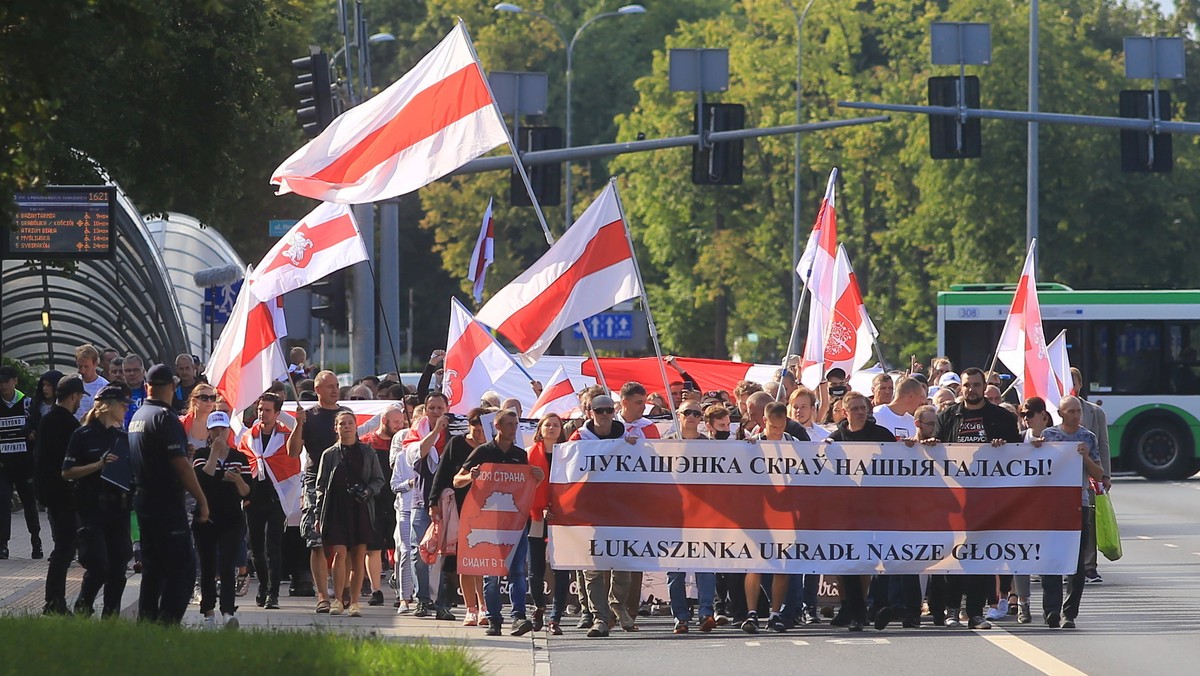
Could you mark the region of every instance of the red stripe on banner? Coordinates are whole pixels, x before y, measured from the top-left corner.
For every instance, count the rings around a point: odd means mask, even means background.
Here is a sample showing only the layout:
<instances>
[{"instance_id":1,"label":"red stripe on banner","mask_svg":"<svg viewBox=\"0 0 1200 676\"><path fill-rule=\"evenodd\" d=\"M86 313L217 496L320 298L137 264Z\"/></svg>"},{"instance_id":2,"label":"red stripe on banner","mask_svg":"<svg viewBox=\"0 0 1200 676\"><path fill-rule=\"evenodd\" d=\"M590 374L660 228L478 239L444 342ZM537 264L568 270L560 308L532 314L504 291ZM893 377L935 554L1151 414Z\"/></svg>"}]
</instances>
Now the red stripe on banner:
<instances>
[{"instance_id":1,"label":"red stripe on banner","mask_svg":"<svg viewBox=\"0 0 1200 676\"><path fill-rule=\"evenodd\" d=\"M500 326L493 328L513 342L518 351L524 352L530 349L543 335L550 324L561 314L563 307L576 287L587 277L628 259L632 258L623 222L619 219L600 228L576 261L537 296L513 314Z\"/></svg>"},{"instance_id":2,"label":"red stripe on banner","mask_svg":"<svg viewBox=\"0 0 1200 676\"><path fill-rule=\"evenodd\" d=\"M315 174L312 178L334 184L349 184L357 182L372 169L401 152L438 133L455 122L493 103L477 64L473 62L416 94L392 119L336 158L333 162Z\"/></svg>"},{"instance_id":3,"label":"red stripe on banner","mask_svg":"<svg viewBox=\"0 0 1200 676\"><path fill-rule=\"evenodd\" d=\"M272 345L277 339L274 326L274 319L266 303L255 303L251 308L248 314L244 345L241 355L241 362L243 366L249 363L262 352Z\"/></svg>"},{"instance_id":4,"label":"red stripe on banner","mask_svg":"<svg viewBox=\"0 0 1200 676\"><path fill-rule=\"evenodd\" d=\"M452 406L460 402L464 394L462 385L467 379L471 371L478 363L480 355L495 344L492 338L476 320L469 319L464 331L452 345L448 346L445 362L445 373L454 375L448 377L453 385L450 404ZM486 368L482 364L479 368Z\"/></svg>"},{"instance_id":5,"label":"red stripe on banner","mask_svg":"<svg viewBox=\"0 0 1200 676\"><path fill-rule=\"evenodd\" d=\"M678 357L677 362L680 367L695 379L698 387L702 390L726 390L731 393L740 381L745 379L752 363L707 359ZM608 382L612 383L634 381L643 383L660 379L656 357L633 358L601 357L599 361ZM597 377L595 366L592 360L585 360L580 364L581 373L586 376Z\"/></svg>"},{"instance_id":6,"label":"red stripe on banner","mask_svg":"<svg viewBox=\"0 0 1200 676\"><path fill-rule=\"evenodd\" d=\"M794 487L727 485L638 484L583 482L572 484L551 484L551 510L555 515L554 525L679 528L797 530L952 531L1009 530L1049 530L1078 531L1080 524L1080 487L1021 487L988 489L842 486Z\"/></svg>"},{"instance_id":7,"label":"red stripe on banner","mask_svg":"<svg viewBox=\"0 0 1200 676\"><path fill-rule=\"evenodd\" d=\"M271 271L286 265L294 265L301 268L306 267L316 253L328 250L345 241L357 237L358 233L349 214L344 214L331 220L313 225L303 224L297 230L310 240L311 245L304 250L302 259L296 264L281 251L268 265L265 269L257 273L255 277L260 277Z\"/></svg>"}]
</instances>

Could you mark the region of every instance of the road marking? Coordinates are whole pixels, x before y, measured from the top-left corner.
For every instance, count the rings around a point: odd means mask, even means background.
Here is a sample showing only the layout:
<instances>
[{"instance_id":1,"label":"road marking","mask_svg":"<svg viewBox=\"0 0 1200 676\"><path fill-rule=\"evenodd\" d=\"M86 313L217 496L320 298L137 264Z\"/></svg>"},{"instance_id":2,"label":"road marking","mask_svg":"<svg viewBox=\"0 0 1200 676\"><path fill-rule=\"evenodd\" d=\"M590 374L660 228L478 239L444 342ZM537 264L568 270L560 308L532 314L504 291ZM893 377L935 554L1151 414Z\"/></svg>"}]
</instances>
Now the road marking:
<instances>
[{"instance_id":1,"label":"road marking","mask_svg":"<svg viewBox=\"0 0 1200 676\"><path fill-rule=\"evenodd\" d=\"M1137 536L1137 539L1142 540L1152 540L1152 538L1148 536L1144 536L1141 535Z\"/></svg>"},{"instance_id":2,"label":"road marking","mask_svg":"<svg viewBox=\"0 0 1200 676\"><path fill-rule=\"evenodd\" d=\"M1164 546L1170 548L1178 548L1178 546L1179 545L1166 543Z\"/></svg>"},{"instance_id":3,"label":"road marking","mask_svg":"<svg viewBox=\"0 0 1200 676\"><path fill-rule=\"evenodd\" d=\"M761 642L755 641L748 641L744 644L749 647L759 647L762 645Z\"/></svg>"},{"instance_id":4,"label":"road marking","mask_svg":"<svg viewBox=\"0 0 1200 676\"><path fill-rule=\"evenodd\" d=\"M883 638L847 638L843 639L828 639L827 643L839 645L877 645L890 644L889 639Z\"/></svg>"},{"instance_id":5,"label":"road marking","mask_svg":"<svg viewBox=\"0 0 1200 676\"><path fill-rule=\"evenodd\" d=\"M1001 649L1044 674L1052 674L1056 676L1086 676L1085 673L1000 628L996 628L996 632L981 632L977 634Z\"/></svg>"},{"instance_id":6,"label":"road marking","mask_svg":"<svg viewBox=\"0 0 1200 676\"><path fill-rule=\"evenodd\" d=\"M809 642L802 640L794 640L793 639L792 644L798 646L808 646Z\"/></svg>"}]
</instances>

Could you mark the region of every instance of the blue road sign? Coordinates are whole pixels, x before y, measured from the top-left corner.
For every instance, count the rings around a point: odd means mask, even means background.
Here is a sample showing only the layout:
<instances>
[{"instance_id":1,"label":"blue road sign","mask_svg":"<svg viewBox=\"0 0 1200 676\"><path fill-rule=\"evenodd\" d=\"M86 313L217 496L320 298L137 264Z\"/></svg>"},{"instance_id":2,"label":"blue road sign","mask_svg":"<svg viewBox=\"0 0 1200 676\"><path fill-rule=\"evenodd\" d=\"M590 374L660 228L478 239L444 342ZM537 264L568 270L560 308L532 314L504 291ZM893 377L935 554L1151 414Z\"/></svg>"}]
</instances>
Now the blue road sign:
<instances>
[{"instance_id":1,"label":"blue road sign","mask_svg":"<svg viewBox=\"0 0 1200 676\"><path fill-rule=\"evenodd\" d=\"M204 322L220 324L227 322L229 318L235 301L242 287L243 280L239 280L232 285L225 285L205 288L204 313Z\"/></svg>"},{"instance_id":2,"label":"blue road sign","mask_svg":"<svg viewBox=\"0 0 1200 676\"><path fill-rule=\"evenodd\" d=\"M633 336L633 315L629 313L601 313L584 320L583 325L587 328L589 336L592 340L631 340ZM583 339L577 324L573 330L574 338Z\"/></svg>"},{"instance_id":3,"label":"blue road sign","mask_svg":"<svg viewBox=\"0 0 1200 676\"><path fill-rule=\"evenodd\" d=\"M269 222L269 236L274 237L283 237L291 228L295 226L298 221L293 219L271 219Z\"/></svg>"}]
</instances>

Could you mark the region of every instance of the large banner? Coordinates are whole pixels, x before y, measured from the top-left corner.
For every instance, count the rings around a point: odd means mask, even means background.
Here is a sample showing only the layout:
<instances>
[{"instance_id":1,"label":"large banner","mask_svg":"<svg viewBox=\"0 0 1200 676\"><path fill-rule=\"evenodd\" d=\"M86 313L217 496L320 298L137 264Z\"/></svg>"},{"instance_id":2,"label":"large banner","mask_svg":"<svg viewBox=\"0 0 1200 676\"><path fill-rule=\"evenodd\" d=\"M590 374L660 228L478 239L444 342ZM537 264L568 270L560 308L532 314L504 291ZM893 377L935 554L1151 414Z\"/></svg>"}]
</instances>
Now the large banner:
<instances>
[{"instance_id":1,"label":"large banner","mask_svg":"<svg viewBox=\"0 0 1200 676\"><path fill-rule=\"evenodd\" d=\"M551 476L550 558L555 569L579 569L782 572L792 574L1068 574L1076 570L1081 522L1082 461L1072 443L992 446L967 444L906 447L904 443L833 443L654 440L631 445L622 440L572 442L556 447Z\"/></svg>"},{"instance_id":2,"label":"large banner","mask_svg":"<svg viewBox=\"0 0 1200 676\"><path fill-rule=\"evenodd\" d=\"M473 482L464 502L459 516L458 571L460 575L507 575L518 543L525 536L536 483L530 465L497 464L485 463L480 466L480 473Z\"/></svg>"}]
</instances>

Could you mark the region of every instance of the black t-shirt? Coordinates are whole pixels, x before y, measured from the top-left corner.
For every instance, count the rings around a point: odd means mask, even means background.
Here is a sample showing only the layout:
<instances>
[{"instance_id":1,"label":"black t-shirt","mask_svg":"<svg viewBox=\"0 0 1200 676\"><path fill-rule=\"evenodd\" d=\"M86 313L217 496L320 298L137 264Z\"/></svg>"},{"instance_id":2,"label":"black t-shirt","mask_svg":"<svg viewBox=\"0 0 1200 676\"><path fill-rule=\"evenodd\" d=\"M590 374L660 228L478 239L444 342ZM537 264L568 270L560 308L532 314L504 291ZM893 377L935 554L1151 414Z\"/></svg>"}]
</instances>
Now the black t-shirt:
<instances>
[{"instance_id":1,"label":"black t-shirt","mask_svg":"<svg viewBox=\"0 0 1200 676\"><path fill-rule=\"evenodd\" d=\"M249 462L245 455L236 449L230 449L224 461L219 461L214 475L210 476L203 469L211 453L211 447L204 447L194 452L193 465L199 483L208 503L211 522L217 527L224 528L239 524L242 518L242 504L243 497L239 495L235 484L224 479L224 473L235 472L241 475L243 480L249 483L252 479L249 467Z\"/></svg>"},{"instance_id":2,"label":"black t-shirt","mask_svg":"<svg viewBox=\"0 0 1200 676\"><path fill-rule=\"evenodd\" d=\"M61 471L95 463L109 453L114 453L119 459L112 464L129 461L129 442L126 432L118 427L107 427L97 421L78 429L70 438L61 466ZM111 499L123 497L128 493L102 477L103 470L91 473L75 481L74 495L77 512L84 513L103 507L115 506Z\"/></svg>"},{"instance_id":3,"label":"black t-shirt","mask_svg":"<svg viewBox=\"0 0 1200 676\"><path fill-rule=\"evenodd\" d=\"M443 455L434 478L431 494L440 496L445 488L452 488L455 492L457 506L461 510L462 505L469 490L469 485L461 488L453 488L453 477L457 474L468 458L475 449L471 447L465 436L458 435L451 438L447 449Z\"/></svg>"},{"instance_id":4,"label":"black t-shirt","mask_svg":"<svg viewBox=\"0 0 1200 676\"><path fill-rule=\"evenodd\" d=\"M869 420L865 426L857 431L850 430L846 421L842 421L834 432L828 436L829 441L846 442L862 441L867 442L895 442L895 435L889 430Z\"/></svg>"},{"instance_id":5,"label":"black t-shirt","mask_svg":"<svg viewBox=\"0 0 1200 676\"><path fill-rule=\"evenodd\" d=\"M962 419L958 431L956 442L963 443L987 443L989 440L986 431L983 414L981 410L974 410L964 409Z\"/></svg>"},{"instance_id":6,"label":"black t-shirt","mask_svg":"<svg viewBox=\"0 0 1200 676\"><path fill-rule=\"evenodd\" d=\"M39 501L48 506L65 506L69 504L71 495L68 484L62 478L63 463L71 436L81 425L70 411L61 406L55 405L52 410L42 417L38 429L38 449L36 459L35 483Z\"/></svg>"},{"instance_id":7,"label":"black t-shirt","mask_svg":"<svg viewBox=\"0 0 1200 676\"><path fill-rule=\"evenodd\" d=\"M342 411L350 410L343 407L328 409L318 406L306 411L305 421L302 432L305 452L309 462L305 475L305 482L315 482L318 473L321 457L325 450L338 444L338 437L335 424L336 416Z\"/></svg>"},{"instance_id":8,"label":"black t-shirt","mask_svg":"<svg viewBox=\"0 0 1200 676\"><path fill-rule=\"evenodd\" d=\"M463 464L462 469L469 470L484 463L507 464L529 464L527 452L520 447L514 444L506 452L499 447L496 442L492 441L477 447L472 451Z\"/></svg>"},{"instance_id":9,"label":"black t-shirt","mask_svg":"<svg viewBox=\"0 0 1200 676\"><path fill-rule=\"evenodd\" d=\"M183 486L171 463L174 458L187 458L187 436L180 420L164 402L148 398L141 408L134 414L129 426L129 440L134 480L137 490L135 505L140 511L153 512L179 510L179 516L186 517Z\"/></svg>"}]
</instances>

